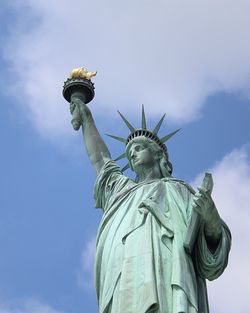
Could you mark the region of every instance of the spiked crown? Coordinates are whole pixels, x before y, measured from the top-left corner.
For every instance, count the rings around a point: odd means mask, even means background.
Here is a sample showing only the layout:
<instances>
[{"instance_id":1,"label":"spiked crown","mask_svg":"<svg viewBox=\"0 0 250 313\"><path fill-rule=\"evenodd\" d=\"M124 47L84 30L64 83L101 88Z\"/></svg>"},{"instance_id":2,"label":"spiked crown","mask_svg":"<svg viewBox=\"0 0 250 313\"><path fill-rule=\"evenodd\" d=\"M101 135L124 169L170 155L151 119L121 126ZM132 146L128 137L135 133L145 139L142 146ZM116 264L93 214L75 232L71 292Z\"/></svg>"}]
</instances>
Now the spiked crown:
<instances>
[{"instance_id":1,"label":"spiked crown","mask_svg":"<svg viewBox=\"0 0 250 313\"><path fill-rule=\"evenodd\" d=\"M154 131L151 131L147 129L145 113L143 104L142 106L141 128L137 129L131 125L131 123L118 111L119 114L124 122L131 132L127 138L120 137L115 135L107 134L110 137L121 142L125 143L126 147L126 151L128 149L130 144L135 138L142 137L148 138L150 140L156 143L163 151L167 158L168 159L167 147L166 146L164 142L168 140L180 130L181 129L178 129L168 134L161 138L158 135L160 128L165 117L165 113L162 117L157 124L153 130ZM127 153L125 152L116 158L115 161L117 161L127 157ZM123 167L122 171L124 171L130 167L129 163Z\"/></svg>"}]
</instances>

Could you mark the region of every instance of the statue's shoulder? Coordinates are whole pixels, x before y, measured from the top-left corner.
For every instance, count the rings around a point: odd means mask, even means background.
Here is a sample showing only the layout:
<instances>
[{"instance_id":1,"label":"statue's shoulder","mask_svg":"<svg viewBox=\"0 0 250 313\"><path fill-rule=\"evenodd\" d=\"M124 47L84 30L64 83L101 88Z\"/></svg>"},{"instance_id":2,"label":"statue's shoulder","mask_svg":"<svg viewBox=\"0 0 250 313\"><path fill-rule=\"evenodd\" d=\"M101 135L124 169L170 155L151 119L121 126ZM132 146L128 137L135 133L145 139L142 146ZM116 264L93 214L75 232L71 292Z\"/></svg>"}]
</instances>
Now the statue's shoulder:
<instances>
[{"instance_id":1,"label":"statue's shoulder","mask_svg":"<svg viewBox=\"0 0 250 313\"><path fill-rule=\"evenodd\" d=\"M136 184L132 179L125 175L123 173L119 166L117 165L115 161L111 160L108 160L104 165L101 170L99 174L98 180L103 180L107 181L108 185L107 183L108 186L112 185L116 185L120 184L122 185L131 184L135 185Z\"/></svg>"},{"instance_id":2,"label":"statue's shoulder","mask_svg":"<svg viewBox=\"0 0 250 313\"><path fill-rule=\"evenodd\" d=\"M193 194L195 194L195 191L188 183L181 179L173 177L167 177L169 178L164 178L164 181L166 181L174 185L176 185L180 184L180 185L185 187Z\"/></svg>"}]
</instances>

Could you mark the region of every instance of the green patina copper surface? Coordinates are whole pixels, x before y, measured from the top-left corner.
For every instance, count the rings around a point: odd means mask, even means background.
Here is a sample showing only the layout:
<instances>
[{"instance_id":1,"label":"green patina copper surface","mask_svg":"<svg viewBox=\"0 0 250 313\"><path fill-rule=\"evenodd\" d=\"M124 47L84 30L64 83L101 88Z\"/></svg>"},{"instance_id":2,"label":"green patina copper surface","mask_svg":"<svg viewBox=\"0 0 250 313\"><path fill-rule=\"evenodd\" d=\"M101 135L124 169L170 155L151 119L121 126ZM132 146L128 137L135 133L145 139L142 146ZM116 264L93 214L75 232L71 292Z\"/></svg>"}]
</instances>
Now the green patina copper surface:
<instances>
[{"instance_id":1,"label":"green patina copper surface","mask_svg":"<svg viewBox=\"0 0 250 313\"><path fill-rule=\"evenodd\" d=\"M230 231L220 217L217 209L211 197L212 186L212 176L207 174L201 187L196 192L184 181L172 177L172 166L168 158L168 153L162 147L155 138L151 139L139 133L127 143L126 155L131 168L136 174L136 181L125 176L113 160L95 125L91 112L84 102L84 96L76 92L72 92L71 99L71 112L82 128L85 145L90 161L96 170L97 176L94 195L97 207L103 209L103 217L98 230L96 248L95 277L95 283L99 307L99 313L144 313L148 312L163 313L209 313L206 286L206 279L213 280L222 274L227 264L231 241ZM142 128L146 130L146 118L143 110L142 119Z\"/></svg>"}]
</instances>

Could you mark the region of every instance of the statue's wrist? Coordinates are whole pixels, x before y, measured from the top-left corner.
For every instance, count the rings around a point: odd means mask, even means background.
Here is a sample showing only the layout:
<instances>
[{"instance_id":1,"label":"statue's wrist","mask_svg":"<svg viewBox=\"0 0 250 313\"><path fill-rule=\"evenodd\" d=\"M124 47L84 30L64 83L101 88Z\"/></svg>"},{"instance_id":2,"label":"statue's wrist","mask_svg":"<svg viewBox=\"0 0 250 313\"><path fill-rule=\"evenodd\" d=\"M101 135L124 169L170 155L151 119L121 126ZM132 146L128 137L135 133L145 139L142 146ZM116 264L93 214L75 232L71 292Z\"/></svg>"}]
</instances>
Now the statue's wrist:
<instances>
[{"instance_id":1,"label":"statue's wrist","mask_svg":"<svg viewBox=\"0 0 250 313\"><path fill-rule=\"evenodd\" d=\"M86 123L92 116L92 115L89 109L86 105L81 99L77 99L77 100L73 102L77 108L78 113L79 117L77 117L81 120L82 124Z\"/></svg>"},{"instance_id":2,"label":"statue's wrist","mask_svg":"<svg viewBox=\"0 0 250 313\"><path fill-rule=\"evenodd\" d=\"M220 243L222 236L222 229L221 225L218 225L217 227L213 229L205 227L205 236L208 247L211 252L214 253L217 249Z\"/></svg>"},{"instance_id":3,"label":"statue's wrist","mask_svg":"<svg viewBox=\"0 0 250 313\"><path fill-rule=\"evenodd\" d=\"M90 124L94 124L94 122L93 118L91 114L80 114L83 128L86 126L87 128Z\"/></svg>"},{"instance_id":4,"label":"statue's wrist","mask_svg":"<svg viewBox=\"0 0 250 313\"><path fill-rule=\"evenodd\" d=\"M204 227L205 235L208 239L209 238L216 240L219 240L221 237L222 232L222 228L220 218L215 220L208 222L210 223L205 223L205 229Z\"/></svg>"}]
</instances>

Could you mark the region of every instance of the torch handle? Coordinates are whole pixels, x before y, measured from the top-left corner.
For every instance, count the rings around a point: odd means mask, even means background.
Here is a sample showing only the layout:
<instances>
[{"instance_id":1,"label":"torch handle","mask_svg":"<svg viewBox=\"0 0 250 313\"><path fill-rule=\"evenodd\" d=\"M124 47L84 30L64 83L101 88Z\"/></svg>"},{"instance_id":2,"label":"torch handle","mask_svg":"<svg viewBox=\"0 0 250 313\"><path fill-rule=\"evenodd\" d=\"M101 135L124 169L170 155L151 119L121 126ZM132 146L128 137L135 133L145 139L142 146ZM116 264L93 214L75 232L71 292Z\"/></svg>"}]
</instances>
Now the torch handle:
<instances>
[{"instance_id":1,"label":"torch handle","mask_svg":"<svg viewBox=\"0 0 250 313\"><path fill-rule=\"evenodd\" d=\"M78 107L76 106L72 114L72 118L71 123L75 131L76 129L76 131L79 130L80 127L82 123L81 121L80 114Z\"/></svg>"},{"instance_id":2,"label":"torch handle","mask_svg":"<svg viewBox=\"0 0 250 313\"><path fill-rule=\"evenodd\" d=\"M80 109L77 103L72 114L72 118L71 123L74 129L74 130L78 131L82 124L82 121L80 113ZM78 99L85 104L86 100L86 95L80 90L76 90L76 91L72 93L71 98L71 103L73 99L73 98Z\"/></svg>"},{"instance_id":3,"label":"torch handle","mask_svg":"<svg viewBox=\"0 0 250 313\"><path fill-rule=\"evenodd\" d=\"M90 102L94 97L95 94L94 89L94 85L91 81L90 79L80 77L72 77L67 79L67 80L64 84L63 91L63 95L66 100L71 103L71 106L74 100L78 100L80 101L76 101L76 104L73 111L73 113L71 109L72 118L71 122L74 129L75 130L79 130L82 124L81 107L77 106L77 102L81 101L82 103L86 104Z\"/></svg>"}]
</instances>

